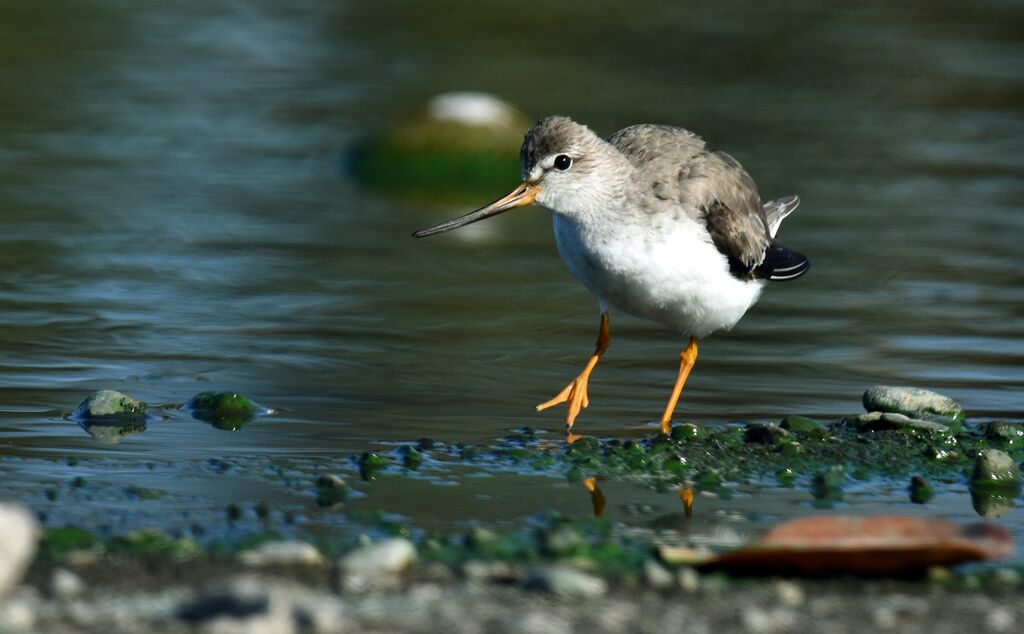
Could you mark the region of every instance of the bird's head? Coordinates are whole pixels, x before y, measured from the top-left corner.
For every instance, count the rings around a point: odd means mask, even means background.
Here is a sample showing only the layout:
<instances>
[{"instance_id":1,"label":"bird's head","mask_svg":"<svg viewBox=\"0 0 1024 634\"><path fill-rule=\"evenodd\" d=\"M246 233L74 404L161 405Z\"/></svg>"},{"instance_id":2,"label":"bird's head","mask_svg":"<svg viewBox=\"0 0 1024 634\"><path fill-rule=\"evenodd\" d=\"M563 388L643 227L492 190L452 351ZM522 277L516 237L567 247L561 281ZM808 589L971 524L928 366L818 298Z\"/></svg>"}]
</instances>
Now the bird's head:
<instances>
[{"instance_id":1,"label":"bird's head","mask_svg":"<svg viewBox=\"0 0 1024 634\"><path fill-rule=\"evenodd\" d=\"M552 116L540 120L527 132L520 153L522 181L512 192L486 206L461 216L413 233L414 237L422 237L447 231L535 202L557 213L572 217L598 213L609 206L615 196L620 195L629 165L619 152L587 127L562 116Z\"/></svg>"}]
</instances>

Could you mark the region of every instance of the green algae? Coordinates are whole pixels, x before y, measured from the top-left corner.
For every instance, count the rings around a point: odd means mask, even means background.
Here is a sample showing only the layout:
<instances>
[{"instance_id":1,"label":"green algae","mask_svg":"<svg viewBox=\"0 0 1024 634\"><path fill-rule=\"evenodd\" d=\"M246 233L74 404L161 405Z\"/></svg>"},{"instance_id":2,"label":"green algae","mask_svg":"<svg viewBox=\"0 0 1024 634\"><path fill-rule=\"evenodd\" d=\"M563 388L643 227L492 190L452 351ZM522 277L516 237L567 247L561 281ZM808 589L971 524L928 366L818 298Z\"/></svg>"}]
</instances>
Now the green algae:
<instances>
[{"instance_id":1,"label":"green algae","mask_svg":"<svg viewBox=\"0 0 1024 634\"><path fill-rule=\"evenodd\" d=\"M955 482L969 475L970 459L999 440L991 440L991 426L969 425L956 429L929 422L924 427L889 425L869 430L857 429L841 421L826 427L817 421L788 417L787 430L780 425L714 426L699 427L689 424L676 426L670 434L625 440L610 438L582 437L571 443L554 442L535 431L516 430L489 446L449 445L436 441L426 453L469 464L502 465L515 469L541 470L577 483L588 477L644 482L658 491L689 484L705 490L717 490L727 483L759 482L791 486L803 482L810 486L815 475L837 466L856 480L875 478L903 479L916 475L942 481L952 476ZM1022 448L1011 444L1005 448L1018 460L1024 457ZM823 500L834 497L826 490Z\"/></svg>"},{"instance_id":2,"label":"green algae","mask_svg":"<svg viewBox=\"0 0 1024 634\"><path fill-rule=\"evenodd\" d=\"M196 395L185 405L185 409L196 419L209 423L216 428L228 431L233 431L239 429L253 420L265 409L244 395L236 392L222 392L206 391Z\"/></svg>"},{"instance_id":3,"label":"green algae","mask_svg":"<svg viewBox=\"0 0 1024 634\"><path fill-rule=\"evenodd\" d=\"M89 550L98 544L98 540L92 532L78 527L69 526L65 527L53 528L44 530L39 543L39 558L58 558L66 555L71 552Z\"/></svg>"}]
</instances>

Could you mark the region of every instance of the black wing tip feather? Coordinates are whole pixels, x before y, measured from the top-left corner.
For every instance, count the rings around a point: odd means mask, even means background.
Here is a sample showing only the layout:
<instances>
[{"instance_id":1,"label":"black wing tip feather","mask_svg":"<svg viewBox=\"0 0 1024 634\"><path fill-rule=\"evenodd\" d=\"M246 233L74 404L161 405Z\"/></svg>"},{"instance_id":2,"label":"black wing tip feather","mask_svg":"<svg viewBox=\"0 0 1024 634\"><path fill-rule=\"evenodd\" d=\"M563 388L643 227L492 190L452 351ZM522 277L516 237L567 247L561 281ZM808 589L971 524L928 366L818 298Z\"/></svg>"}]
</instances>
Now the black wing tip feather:
<instances>
[{"instance_id":1,"label":"black wing tip feather","mask_svg":"<svg viewBox=\"0 0 1024 634\"><path fill-rule=\"evenodd\" d=\"M766 251L764 259L760 265L754 269L755 276L764 279L779 281L791 280L801 276L810 269L810 260L802 254L790 250L778 243L773 243Z\"/></svg>"},{"instance_id":2,"label":"black wing tip feather","mask_svg":"<svg viewBox=\"0 0 1024 634\"><path fill-rule=\"evenodd\" d=\"M791 280L801 276L810 269L810 260L802 254L790 250L778 243L773 243L768 248L761 263L753 268L744 264L735 258L729 257L730 270L733 276L741 280L762 279L776 281L782 281Z\"/></svg>"}]
</instances>

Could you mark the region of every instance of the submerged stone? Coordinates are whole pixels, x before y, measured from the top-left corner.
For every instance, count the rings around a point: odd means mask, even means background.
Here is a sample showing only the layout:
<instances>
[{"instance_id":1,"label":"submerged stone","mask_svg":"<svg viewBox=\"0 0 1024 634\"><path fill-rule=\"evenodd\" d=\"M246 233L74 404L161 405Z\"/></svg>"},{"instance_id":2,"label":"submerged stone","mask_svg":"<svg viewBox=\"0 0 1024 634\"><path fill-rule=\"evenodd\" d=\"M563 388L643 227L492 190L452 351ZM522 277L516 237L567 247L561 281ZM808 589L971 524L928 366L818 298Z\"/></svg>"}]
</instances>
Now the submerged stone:
<instances>
[{"instance_id":1,"label":"submerged stone","mask_svg":"<svg viewBox=\"0 0 1024 634\"><path fill-rule=\"evenodd\" d=\"M84 400L73 413L73 417L81 421L110 421L114 419L121 419L144 418L147 407L145 403L114 390L99 390Z\"/></svg>"},{"instance_id":2,"label":"submerged stone","mask_svg":"<svg viewBox=\"0 0 1024 634\"><path fill-rule=\"evenodd\" d=\"M925 414L933 414L963 420L965 413L961 405L949 397L921 388L897 386L880 386L868 387L863 396L863 405L868 412L888 412L902 414L912 418L920 418Z\"/></svg>"},{"instance_id":3,"label":"submerged stone","mask_svg":"<svg viewBox=\"0 0 1024 634\"><path fill-rule=\"evenodd\" d=\"M1010 455L1003 451L996 449L985 449L978 452L971 478L971 487L1013 487L1019 489L1021 485L1021 470Z\"/></svg>"},{"instance_id":4,"label":"submerged stone","mask_svg":"<svg viewBox=\"0 0 1024 634\"><path fill-rule=\"evenodd\" d=\"M986 423L983 427L983 431L986 438L992 440L1014 447L1024 444L1024 425L1017 424L1004 421L994 421Z\"/></svg>"},{"instance_id":5,"label":"submerged stone","mask_svg":"<svg viewBox=\"0 0 1024 634\"><path fill-rule=\"evenodd\" d=\"M209 423L219 429L233 431L238 429L250 422L265 409L244 395L236 392L220 392L206 391L196 395L186 404L185 408L195 418Z\"/></svg>"},{"instance_id":6,"label":"submerged stone","mask_svg":"<svg viewBox=\"0 0 1024 634\"><path fill-rule=\"evenodd\" d=\"M371 481L376 479L379 471L388 466L389 462L387 458L373 452L364 452L360 457L358 462L361 478L366 481Z\"/></svg>"},{"instance_id":7,"label":"submerged stone","mask_svg":"<svg viewBox=\"0 0 1024 634\"><path fill-rule=\"evenodd\" d=\"M845 470L842 466L836 465L818 473L812 478L811 487L811 494L817 500L828 503L843 500L843 494L842 487L846 480Z\"/></svg>"},{"instance_id":8,"label":"submerged stone","mask_svg":"<svg viewBox=\"0 0 1024 634\"><path fill-rule=\"evenodd\" d=\"M316 488L317 502L319 506L324 507L333 506L347 500L351 493L351 489L347 483L341 478L332 474L326 474L318 477L315 483Z\"/></svg>"},{"instance_id":9,"label":"submerged stone","mask_svg":"<svg viewBox=\"0 0 1024 634\"><path fill-rule=\"evenodd\" d=\"M934 491L930 484L923 478L919 476L913 476L908 487L910 502L917 504L924 504L931 500L934 495Z\"/></svg>"}]
</instances>

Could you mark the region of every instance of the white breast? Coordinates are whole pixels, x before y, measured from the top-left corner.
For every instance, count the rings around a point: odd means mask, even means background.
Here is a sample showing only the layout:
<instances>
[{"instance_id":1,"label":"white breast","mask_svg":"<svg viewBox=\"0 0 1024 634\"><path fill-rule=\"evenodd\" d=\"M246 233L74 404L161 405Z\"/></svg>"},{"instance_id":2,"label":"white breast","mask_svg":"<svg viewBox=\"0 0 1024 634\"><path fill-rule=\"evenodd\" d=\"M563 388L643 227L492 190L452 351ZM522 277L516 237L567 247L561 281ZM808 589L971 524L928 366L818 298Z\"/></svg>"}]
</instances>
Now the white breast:
<instances>
[{"instance_id":1,"label":"white breast","mask_svg":"<svg viewBox=\"0 0 1024 634\"><path fill-rule=\"evenodd\" d=\"M555 238L560 254L573 275L598 298L603 311L610 307L658 322L684 335L701 337L717 330L732 328L756 300L765 284L762 280L740 281L729 273L727 260L712 243L703 227L685 216L670 219L659 226L648 217L624 222L591 227L556 213L553 217Z\"/></svg>"}]
</instances>

